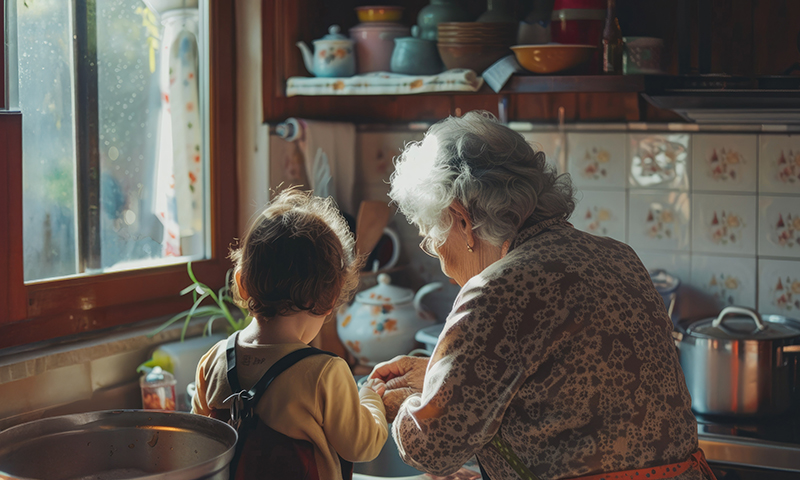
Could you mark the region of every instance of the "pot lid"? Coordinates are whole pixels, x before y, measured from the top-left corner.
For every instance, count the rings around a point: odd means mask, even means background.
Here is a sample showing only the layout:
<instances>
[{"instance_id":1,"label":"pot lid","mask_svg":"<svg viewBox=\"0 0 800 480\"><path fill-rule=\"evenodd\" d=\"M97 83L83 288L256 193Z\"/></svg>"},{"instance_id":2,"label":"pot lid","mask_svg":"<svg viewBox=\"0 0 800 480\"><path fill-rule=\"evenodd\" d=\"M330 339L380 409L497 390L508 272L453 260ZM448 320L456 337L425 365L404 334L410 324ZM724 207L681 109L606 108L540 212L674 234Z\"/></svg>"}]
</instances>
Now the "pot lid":
<instances>
[{"instance_id":1,"label":"pot lid","mask_svg":"<svg viewBox=\"0 0 800 480\"><path fill-rule=\"evenodd\" d=\"M339 41L339 40L343 41L352 42L352 40L340 33L341 29L340 29L339 25L333 25L328 28L329 33L321 38L314 41L315 43L321 41Z\"/></svg>"},{"instance_id":2,"label":"pot lid","mask_svg":"<svg viewBox=\"0 0 800 480\"><path fill-rule=\"evenodd\" d=\"M669 294L675 291L680 285L680 280L662 269L657 269L649 272L652 283L653 282L656 289L661 295Z\"/></svg>"},{"instance_id":3,"label":"pot lid","mask_svg":"<svg viewBox=\"0 0 800 480\"><path fill-rule=\"evenodd\" d=\"M396 305L411 302L414 297L413 291L409 289L391 285L391 277L387 274L383 273L378 275L378 285L361 292L356 295L356 301L364 304L381 305L389 304Z\"/></svg>"},{"instance_id":4,"label":"pot lid","mask_svg":"<svg viewBox=\"0 0 800 480\"><path fill-rule=\"evenodd\" d=\"M749 308L730 306L722 310L717 318L703 320L691 325L687 330L689 335L722 340L776 340L800 336L800 324L779 315L770 315L763 318L755 311Z\"/></svg>"}]
</instances>

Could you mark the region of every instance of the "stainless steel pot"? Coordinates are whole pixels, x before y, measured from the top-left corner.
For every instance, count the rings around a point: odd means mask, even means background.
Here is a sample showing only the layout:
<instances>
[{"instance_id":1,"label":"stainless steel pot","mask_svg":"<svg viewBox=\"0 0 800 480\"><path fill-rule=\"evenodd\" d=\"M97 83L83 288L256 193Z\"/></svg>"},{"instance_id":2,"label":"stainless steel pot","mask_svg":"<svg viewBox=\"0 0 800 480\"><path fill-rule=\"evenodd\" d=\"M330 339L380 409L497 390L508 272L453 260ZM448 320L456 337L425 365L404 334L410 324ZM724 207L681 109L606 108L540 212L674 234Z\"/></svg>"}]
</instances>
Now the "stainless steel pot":
<instances>
[{"instance_id":1,"label":"stainless steel pot","mask_svg":"<svg viewBox=\"0 0 800 480\"><path fill-rule=\"evenodd\" d=\"M798 398L798 354L800 350L800 323L779 315L767 315L763 317L752 309L741 307L726 307L717 317L696 322L689 326L679 344L680 361L692 399L692 408L696 413L714 415L759 416L784 413Z\"/></svg>"},{"instance_id":2,"label":"stainless steel pot","mask_svg":"<svg viewBox=\"0 0 800 480\"><path fill-rule=\"evenodd\" d=\"M107 479L172 480L207 479L224 480L229 478L228 466L233 456L237 433L229 424L207 417L186 413L137 410L95 412L47 418L26 423L0 432L0 478L54 480Z\"/></svg>"}]
</instances>

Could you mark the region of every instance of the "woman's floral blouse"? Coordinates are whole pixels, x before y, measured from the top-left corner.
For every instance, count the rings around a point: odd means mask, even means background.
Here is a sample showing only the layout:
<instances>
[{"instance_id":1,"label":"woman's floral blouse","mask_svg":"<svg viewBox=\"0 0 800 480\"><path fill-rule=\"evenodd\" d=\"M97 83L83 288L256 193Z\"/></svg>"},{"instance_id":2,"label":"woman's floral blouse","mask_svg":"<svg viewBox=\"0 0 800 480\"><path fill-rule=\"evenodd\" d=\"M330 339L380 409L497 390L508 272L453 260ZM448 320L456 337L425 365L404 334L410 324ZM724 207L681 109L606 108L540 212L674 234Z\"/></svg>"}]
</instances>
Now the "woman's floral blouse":
<instances>
[{"instance_id":1,"label":"woman's floral blouse","mask_svg":"<svg viewBox=\"0 0 800 480\"><path fill-rule=\"evenodd\" d=\"M488 442L498 432L523 462L541 479L556 479L667 464L684 460L698 448L696 423L671 334L672 324L644 266L630 247L612 239L594 236L576 229L564 220L552 219L521 230L509 254L469 281L460 291L429 364L422 393L413 395L402 405L392 429L404 461L421 470L441 475L455 471L475 454L493 480L519 478ZM691 470L676 479L703 478Z\"/></svg>"}]
</instances>

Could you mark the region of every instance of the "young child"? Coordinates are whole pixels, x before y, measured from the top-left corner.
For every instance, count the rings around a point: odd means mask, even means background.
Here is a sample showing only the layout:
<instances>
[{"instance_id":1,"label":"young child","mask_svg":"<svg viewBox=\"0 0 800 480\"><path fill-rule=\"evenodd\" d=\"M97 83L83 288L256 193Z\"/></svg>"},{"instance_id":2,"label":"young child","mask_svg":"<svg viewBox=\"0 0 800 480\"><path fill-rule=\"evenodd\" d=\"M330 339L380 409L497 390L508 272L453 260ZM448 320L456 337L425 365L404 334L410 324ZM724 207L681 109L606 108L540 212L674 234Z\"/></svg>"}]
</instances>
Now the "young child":
<instances>
[{"instance_id":1,"label":"young child","mask_svg":"<svg viewBox=\"0 0 800 480\"><path fill-rule=\"evenodd\" d=\"M326 318L342 303L350 299L357 285L360 263L354 255L354 241L345 221L331 202L291 188L281 193L253 223L231 257L235 263L233 291L235 299L249 310L254 319L239 335L235 346L238 377L242 388L250 389L274 363L292 351L308 347L308 343L317 336ZM379 380L367 382L359 391L346 360L328 355L313 355L300 361L278 376L269 387L256 408L259 419L286 441L295 444L287 449L296 453L295 458L283 458L283 462L301 462L308 473L302 478L341 479L348 474L345 462L369 462L378 455L387 438L388 428L381 396L386 386ZM226 377L226 341L221 341L200 359L196 377L197 392L192 401L192 412L220 418L231 404L224 402L232 393ZM273 471L258 478L286 478Z\"/></svg>"}]
</instances>

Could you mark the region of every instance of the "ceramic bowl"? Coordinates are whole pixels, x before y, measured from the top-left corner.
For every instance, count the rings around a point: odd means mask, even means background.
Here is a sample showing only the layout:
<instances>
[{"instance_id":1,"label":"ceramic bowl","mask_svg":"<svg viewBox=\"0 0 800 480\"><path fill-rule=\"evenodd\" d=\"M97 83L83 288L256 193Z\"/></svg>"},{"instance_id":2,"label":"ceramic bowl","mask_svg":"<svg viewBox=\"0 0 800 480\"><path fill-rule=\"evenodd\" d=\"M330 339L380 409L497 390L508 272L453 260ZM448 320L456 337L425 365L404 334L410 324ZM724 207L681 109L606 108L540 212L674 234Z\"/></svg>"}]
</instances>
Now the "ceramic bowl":
<instances>
[{"instance_id":1,"label":"ceramic bowl","mask_svg":"<svg viewBox=\"0 0 800 480\"><path fill-rule=\"evenodd\" d=\"M401 20L404 7L396 6L363 6L359 7L356 7L357 16L361 22L397 22Z\"/></svg>"},{"instance_id":2,"label":"ceramic bowl","mask_svg":"<svg viewBox=\"0 0 800 480\"><path fill-rule=\"evenodd\" d=\"M591 45L573 45L550 44L546 45L519 45L511 47L520 66L531 72L541 74L551 74L578 67L590 59L598 47Z\"/></svg>"},{"instance_id":3,"label":"ceramic bowl","mask_svg":"<svg viewBox=\"0 0 800 480\"><path fill-rule=\"evenodd\" d=\"M469 69L474 71L479 75L487 68L501 58L509 54L509 50L508 46L502 45L439 43L437 47L444 65L448 70L453 69Z\"/></svg>"}]
</instances>

